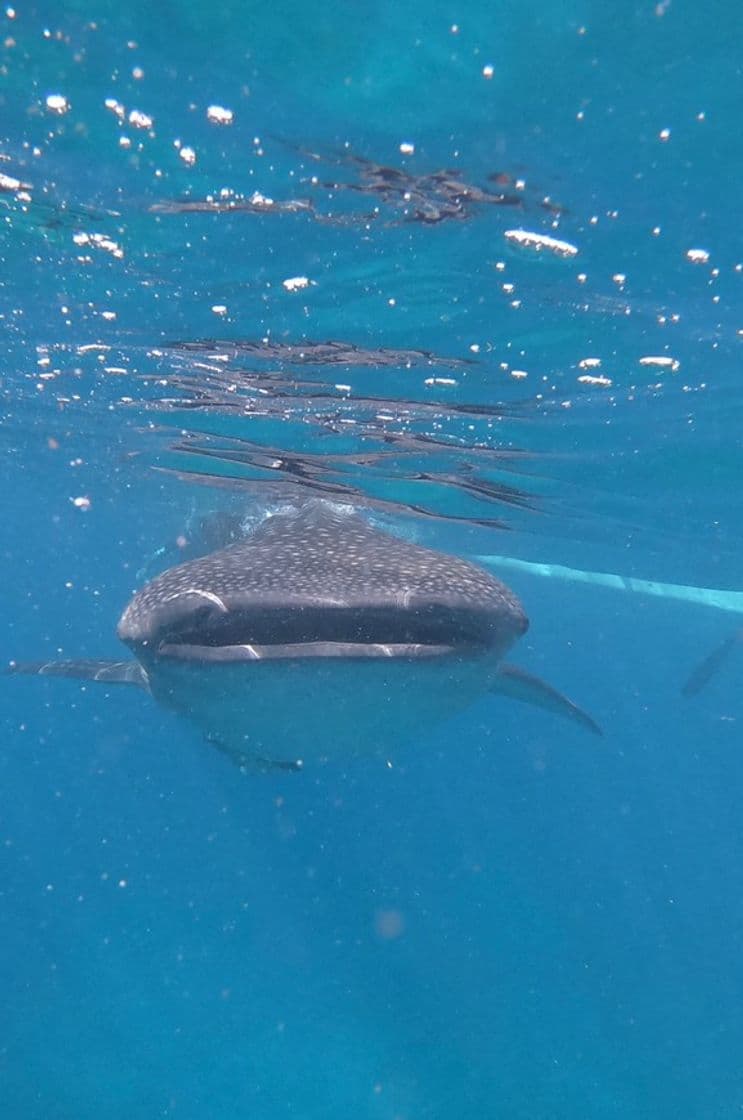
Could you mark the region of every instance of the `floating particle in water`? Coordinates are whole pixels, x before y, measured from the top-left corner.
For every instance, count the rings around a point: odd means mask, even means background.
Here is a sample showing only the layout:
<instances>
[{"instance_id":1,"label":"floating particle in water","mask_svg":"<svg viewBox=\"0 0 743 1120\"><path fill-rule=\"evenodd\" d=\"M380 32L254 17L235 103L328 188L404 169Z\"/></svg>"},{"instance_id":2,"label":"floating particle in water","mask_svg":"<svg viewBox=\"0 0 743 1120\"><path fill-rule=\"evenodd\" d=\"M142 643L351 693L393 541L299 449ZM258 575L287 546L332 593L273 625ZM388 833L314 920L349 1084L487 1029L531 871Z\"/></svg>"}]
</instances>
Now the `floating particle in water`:
<instances>
[{"instance_id":1,"label":"floating particle in water","mask_svg":"<svg viewBox=\"0 0 743 1120\"><path fill-rule=\"evenodd\" d=\"M297 291L308 288L312 282L305 276L297 276L285 279L282 283L284 288L289 292Z\"/></svg>"},{"instance_id":2,"label":"floating particle in water","mask_svg":"<svg viewBox=\"0 0 743 1120\"><path fill-rule=\"evenodd\" d=\"M128 120L133 127L140 129L145 130L151 129L154 122L151 116L139 110L133 110L129 112Z\"/></svg>"},{"instance_id":3,"label":"floating particle in water","mask_svg":"<svg viewBox=\"0 0 743 1120\"><path fill-rule=\"evenodd\" d=\"M264 195L258 190L254 191L249 200L250 204L256 207L269 209L275 205L273 198Z\"/></svg>"},{"instance_id":4,"label":"floating particle in water","mask_svg":"<svg viewBox=\"0 0 743 1120\"><path fill-rule=\"evenodd\" d=\"M690 248L686 253L686 257L691 263L700 264L708 263L710 255L708 251L700 248Z\"/></svg>"},{"instance_id":5,"label":"floating particle in water","mask_svg":"<svg viewBox=\"0 0 743 1120\"><path fill-rule=\"evenodd\" d=\"M640 357L639 364L643 366L665 369L669 369L673 372L677 372L680 367L680 362L672 357L668 356L651 356Z\"/></svg>"},{"instance_id":6,"label":"floating particle in water","mask_svg":"<svg viewBox=\"0 0 743 1120\"><path fill-rule=\"evenodd\" d=\"M31 190L31 185L13 177L0 173L0 192L16 192L22 190Z\"/></svg>"},{"instance_id":7,"label":"floating particle in water","mask_svg":"<svg viewBox=\"0 0 743 1120\"><path fill-rule=\"evenodd\" d=\"M106 109L113 113L118 119L123 121L125 117L125 106L115 98L107 98L104 103Z\"/></svg>"},{"instance_id":8,"label":"floating particle in water","mask_svg":"<svg viewBox=\"0 0 743 1120\"><path fill-rule=\"evenodd\" d=\"M49 111L61 115L69 111L70 106L67 98L60 94L51 94L46 97L46 106Z\"/></svg>"},{"instance_id":9,"label":"floating particle in water","mask_svg":"<svg viewBox=\"0 0 743 1120\"><path fill-rule=\"evenodd\" d=\"M522 248L527 248L537 252L545 251L561 257L571 258L577 255L579 251L577 247L569 242L546 235L522 229L512 229L504 232L504 236L510 243Z\"/></svg>"},{"instance_id":10,"label":"floating particle in water","mask_svg":"<svg viewBox=\"0 0 743 1120\"><path fill-rule=\"evenodd\" d=\"M601 367L601 358L589 357L580 360L578 364L579 368L587 370L592 369L597 369Z\"/></svg>"},{"instance_id":11,"label":"floating particle in water","mask_svg":"<svg viewBox=\"0 0 743 1120\"><path fill-rule=\"evenodd\" d=\"M482 74L485 79L489 80L493 78L494 74L494 65L488 64L482 67Z\"/></svg>"},{"instance_id":12,"label":"floating particle in water","mask_svg":"<svg viewBox=\"0 0 743 1120\"><path fill-rule=\"evenodd\" d=\"M99 360L103 360L105 353L111 350L111 346L103 343L91 343L81 345L76 348L76 353L81 356L90 353L95 353Z\"/></svg>"},{"instance_id":13,"label":"floating particle in water","mask_svg":"<svg viewBox=\"0 0 743 1120\"><path fill-rule=\"evenodd\" d=\"M87 496L78 496L70 499L75 508L79 509L84 512L88 511L91 507L91 499Z\"/></svg>"},{"instance_id":14,"label":"floating particle in water","mask_svg":"<svg viewBox=\"0 0 743 1120\"><path fill-rule=\"evenodd\" d=\"M124 259L124 252L120 245L112 239L104 235L97 233L87 233L82 230L73 234L73 243L79 247L93 247L108 252L117 259Z\"/></svg>"},{"instance_id":15,"label":"floating particle in water","mask_svg":"<svg viewBox=\"0 0 743 1120\"><path fill-rule=\"evenodd\" d=\"M187 166L191 166L195 165L197 158L195 150L189 146L183 146L179 148L179 155L181 159Z\"/></svg>"},{"instance_id":16,"label":"floating particle in water","mask_svg":"<svg viewBox=\"0 0 743 1120\"><path fill-rule=\"evenodd\" d=\"M374 925L375 931L378 937L383 940L393 940L398 938L405 932L405 920L403 914L398 910L392 909L378 910L374 920Z\"/></svg>"},{"instance_id":17,"label":"floating particle in water","mask_svg":"<svg viewBox=\"0 0 743 1120\"><path fill-rule=\"evenodd\" d=\"M210 105L206 112L207 118L211 123L222 126L232 125L234 118L233 110L217 105Z\"/></svg>"},{"instance_id":18,"label":"floating particle in water","mask_svg":"<svg viewBox=\"0 0 743 1120\"><path fill-rule=\"evenodd\" d=\"M577 379L579 383L589 385L593 387L598 387L607 388L612 386L612 380L602 375L581 374Z\"/></svg>"},{"instance_id":19,"label":"floating particle in water","mask_svg":"<svg viewBox=\"0 0 743 1120\"><path fill-rule=\"evenodd\" d=\"M401 142L399 146L399 151L404 155L413 155L415 152L415 145L411 142Z\"/></svg>"}]
</instances>

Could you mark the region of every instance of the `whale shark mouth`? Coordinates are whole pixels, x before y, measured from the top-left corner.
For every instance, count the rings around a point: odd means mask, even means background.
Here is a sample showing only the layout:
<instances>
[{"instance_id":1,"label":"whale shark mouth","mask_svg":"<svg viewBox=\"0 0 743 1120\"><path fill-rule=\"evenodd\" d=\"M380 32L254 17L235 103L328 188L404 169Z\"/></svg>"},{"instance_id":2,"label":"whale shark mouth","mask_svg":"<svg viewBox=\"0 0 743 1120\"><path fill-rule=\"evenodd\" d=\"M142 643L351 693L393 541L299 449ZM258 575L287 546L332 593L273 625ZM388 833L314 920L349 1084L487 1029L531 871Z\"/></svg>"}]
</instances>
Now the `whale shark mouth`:
<instances>
[{"instance_id":1,"label":"whale shark mouth","mask_svg":"<svg viewBox=\"0 0 743 1120\"><path fill-rule=\"evenodd\" d=\"M443 657L468 652L477 652L480 647L458 647L450 645L424 645L417 643L356 643L334 642L307 642L288 644L258 645L250 643L220 646L163 643L158 650L158 657L184 661L218 663L235 663L243 661L274 660L295 660L305 658L342 658L346 660L374 658L396 658L415 659Z\"/></svg>"},{"instance_id":2,"label":"whale shark mouth","mask_svg":"<svg viewBox=\"0 0 743 1120\"><path fill-rule=\"evenodd\" d=\"M289 608L230 608L222 601L191 590L171 600L150 622L146 635L140 630L136 637L122 625L119 633L138 655L148 660L154 656L189 661L222 662L308 658L424 658L491 651L499 654L516 636L509 632L507 642L501 627L493 627L493 620L469 608L427 603L358 608L318 605Z\"/></svg>"}]
</instances>

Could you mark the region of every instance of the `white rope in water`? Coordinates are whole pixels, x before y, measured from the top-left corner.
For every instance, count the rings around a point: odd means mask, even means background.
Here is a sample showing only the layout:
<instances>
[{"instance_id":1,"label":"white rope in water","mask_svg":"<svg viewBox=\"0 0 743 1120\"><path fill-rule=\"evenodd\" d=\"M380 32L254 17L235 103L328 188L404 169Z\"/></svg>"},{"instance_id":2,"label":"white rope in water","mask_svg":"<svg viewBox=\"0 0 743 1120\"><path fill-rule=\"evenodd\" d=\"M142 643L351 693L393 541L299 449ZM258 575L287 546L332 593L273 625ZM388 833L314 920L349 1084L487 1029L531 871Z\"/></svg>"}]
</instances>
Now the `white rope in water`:
<instances>
[{"instance_id":1,"label":"white rope in water","mask_svg":"<svg viewBox=\"0 0 743 1120\"><path fill-rule=\"evenodd\" d=\"M476 561L488 567L513 569L544 577L597 585L620 591L627 591L646 595L676 599L712 607L732 613L743 614L743 592L714 589L639 579L610 573L586 571L556 564L537 563L504 556L486 555L474 557Z\"/></svg>"}]
</instances>

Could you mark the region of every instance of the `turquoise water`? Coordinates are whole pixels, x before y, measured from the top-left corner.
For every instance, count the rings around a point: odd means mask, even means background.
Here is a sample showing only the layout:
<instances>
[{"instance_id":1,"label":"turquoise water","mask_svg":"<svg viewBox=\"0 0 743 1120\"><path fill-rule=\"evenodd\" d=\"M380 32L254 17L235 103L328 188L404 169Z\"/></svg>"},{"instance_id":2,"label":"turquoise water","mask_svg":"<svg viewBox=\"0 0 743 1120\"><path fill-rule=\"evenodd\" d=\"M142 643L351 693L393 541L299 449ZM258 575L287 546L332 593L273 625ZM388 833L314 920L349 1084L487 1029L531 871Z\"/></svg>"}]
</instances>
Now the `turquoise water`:
<instances>
[{"instance_id":1,"label":"turquoise water","mask_svg":"<svg viewBox=\"0 0 743 1120\"><path fill-rule=\"evenodd\" d=\"M121 657L114 625L133 590L188 549L201 516L219 509L246 517L278 500L321 492L368 508L395 531L461 555L522 559L526 567L497 569L524 601L532 626L513 659L575 697L605 728L600 744L541 712L489 697L392 760L351 762L300 775L242 776L186 726L138 695L73 682L10 678L1 687L0 1102L4 1118L258 1117L483 1118L733 1117L743 1108L741 987L740 656L735 654L696 700L679 698L688 671L736 627L735 612L560 577L551 565L693 587L740 591L739 333L743 254L736 209L740 171L738 5L564 3L248 5L34 5L5 10L0 47L0 293L2 380L4 658ZM575 257L517 246L504 235L517 228L575 245ZM330 339L352 346L339 365L310 347ZM232 124L211 123L208 106L231 110ZM384 167L408 173L401 193Z\"/></svg>"}]
</instances>

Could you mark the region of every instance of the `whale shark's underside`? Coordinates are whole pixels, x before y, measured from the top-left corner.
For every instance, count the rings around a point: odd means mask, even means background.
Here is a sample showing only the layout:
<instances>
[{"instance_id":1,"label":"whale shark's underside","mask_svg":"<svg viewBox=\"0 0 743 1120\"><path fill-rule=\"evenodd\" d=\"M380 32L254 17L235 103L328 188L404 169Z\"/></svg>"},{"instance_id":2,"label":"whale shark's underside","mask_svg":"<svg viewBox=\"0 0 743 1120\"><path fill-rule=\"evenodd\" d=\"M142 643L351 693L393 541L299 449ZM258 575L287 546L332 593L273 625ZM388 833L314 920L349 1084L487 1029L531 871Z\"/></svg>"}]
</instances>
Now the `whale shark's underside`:
<instances>
[{"instance_id":1,"label":"whale shark's underside","mask_svg":"<svg viewBox=\"0 0 743 1120\"><path fill-rule=\"evenodd\" d=\"M600 734L592 718L547 684L501 660L529 624L516 595L485 570L462 559L417 545L380 530L353 510L315 501L268 517L239 542L167 570L138 591L120 618L117 635L131 650L135 659L11 662L11 672L82 678L107 684L128 684L149 692L160 704L187 717L244 769L297 768L307 762L364 753L387 757L400 742L425 736L426 731L492 690L532 703L569 718Z\"/></svg>"}]
</instances>

